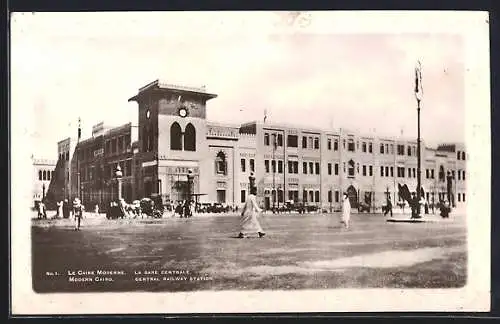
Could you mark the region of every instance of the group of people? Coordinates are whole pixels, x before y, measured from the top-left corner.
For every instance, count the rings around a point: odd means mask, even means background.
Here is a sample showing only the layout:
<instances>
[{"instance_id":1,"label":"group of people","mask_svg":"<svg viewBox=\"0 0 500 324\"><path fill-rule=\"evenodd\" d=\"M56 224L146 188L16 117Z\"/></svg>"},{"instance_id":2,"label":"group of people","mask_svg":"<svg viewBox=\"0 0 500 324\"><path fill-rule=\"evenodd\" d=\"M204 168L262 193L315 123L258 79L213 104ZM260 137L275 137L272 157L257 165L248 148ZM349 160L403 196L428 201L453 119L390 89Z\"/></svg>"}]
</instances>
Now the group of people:
<instances>
[{"instance_id":1,"label":"group of people","mask_svg":"<svg viewBox=\"0 0 500 324\"><path fill-rule=\"evenodd\" d=\"M250 191L242 210L240 218L240 231L237 238L244 238L250 235L257 234L260 239L266 235L260 224L259 218L263 210L259 206L257 202L257 188L255 184L255 178L252 173L250 177ZM350 221L351 207L348 195L345 191L343 197L341 223L347 229L349 229Z\"/></svg>"}]
</instances>

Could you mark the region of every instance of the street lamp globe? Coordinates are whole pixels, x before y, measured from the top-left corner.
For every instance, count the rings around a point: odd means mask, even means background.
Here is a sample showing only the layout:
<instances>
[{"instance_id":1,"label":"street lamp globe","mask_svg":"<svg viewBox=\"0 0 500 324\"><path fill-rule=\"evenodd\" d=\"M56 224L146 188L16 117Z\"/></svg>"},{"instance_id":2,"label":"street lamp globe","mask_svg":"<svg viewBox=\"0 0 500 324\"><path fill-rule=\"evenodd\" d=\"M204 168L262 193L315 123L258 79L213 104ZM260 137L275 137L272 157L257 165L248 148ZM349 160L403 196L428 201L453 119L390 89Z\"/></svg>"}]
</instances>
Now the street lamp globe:
<instances>
[{"instance_id":1,"label":"street lamp globe","mask_svg":"<svg viewBox=\"0 0 500 324\"><path fill-rule=\"evenodd\" d=\"M115 174L116 178L121 178L123 176L122 171L120 165L117 165L117 166L115 170Z\"/></svg>"}]
</instances>

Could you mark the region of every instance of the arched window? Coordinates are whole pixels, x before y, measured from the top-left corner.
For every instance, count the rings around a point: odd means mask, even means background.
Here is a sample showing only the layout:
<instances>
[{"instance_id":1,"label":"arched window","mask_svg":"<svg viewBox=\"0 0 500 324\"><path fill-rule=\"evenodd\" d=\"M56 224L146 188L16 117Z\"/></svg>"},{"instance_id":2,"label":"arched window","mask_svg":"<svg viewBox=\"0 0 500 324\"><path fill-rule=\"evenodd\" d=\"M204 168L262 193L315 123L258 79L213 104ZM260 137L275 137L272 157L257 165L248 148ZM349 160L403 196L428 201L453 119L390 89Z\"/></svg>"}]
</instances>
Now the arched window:
<instances>
[{"instance_id":1,"label":"arched window","mask_svg":"<svg viewBox=\"0 0 500 324\"><path fill-rule=\"evenodd\" d=\"M465 152L462 152L462 160L465 160L466 159Z\"/></svg>"},{"instance_id":2,"label":"arched window","mask_svg":"<svg viewBox=\"0 0 500 324\"><path fill-rule=\"evenodd\" d=\"M45 169L43 172L43 180L47 180L47 175Z\"/></svg>"},{"instance_id":3,"label":"arched window","mask_svg":"<svg viewBox=\"0 0 500 324\"><path fill-rule=\"evenodd\" d=\"M349 176L353 177L355 173L355 162L352 160L351 159L348 163L348 176Z\"/></svg>"},{"instance_id":4,"label":"arched window","mask_svg":"<svg viewBox=\"0 0 500 324\"><path fill-rule=\"evenodd\" d=\"M49 180L50 182L51 178L51 171L47 171L47 180Z\"/></svg>"},{"instance_id":5,"label":"arched window","mask_svg":"<svg viewBox=\"0 0 500 324\"><path fill-rule=\"evenodd\" d=\"M215 163L216 167L216 173L226 175L227 173L227 164L225 154L221 151L217 154Z\"/></svg>"},{"instance_id":6,"label":"arched window","mask_svg":"<svg viewBox=\"0 0 500 324\"><path fill-rule=\"evenodd\" d=\"M41 182L42 178L42 172L43 171L39 170L39 179Z\"/></svg>"},{"instance_id":7,"label":"arched window","mask_svg":"<svg viewBox=\"0 0 500 324\"><path fill-rule=\"evenodd\" d=\"M184 136L184 150L189 151L195 151L196 149L196 131L194 126L190 123L186 126Z\"/></svg>"},{"instance_id":8,"label":"arched window","mask_svg":"<svg viewBox=\"0 0 500 324\"><path fill-rule=\"evenodd\" d=\"M182 133L180 125L176 122L174 122L171 127L170 132L171 151L172 150L182 150Z\"/></svg>"}]
</instances>

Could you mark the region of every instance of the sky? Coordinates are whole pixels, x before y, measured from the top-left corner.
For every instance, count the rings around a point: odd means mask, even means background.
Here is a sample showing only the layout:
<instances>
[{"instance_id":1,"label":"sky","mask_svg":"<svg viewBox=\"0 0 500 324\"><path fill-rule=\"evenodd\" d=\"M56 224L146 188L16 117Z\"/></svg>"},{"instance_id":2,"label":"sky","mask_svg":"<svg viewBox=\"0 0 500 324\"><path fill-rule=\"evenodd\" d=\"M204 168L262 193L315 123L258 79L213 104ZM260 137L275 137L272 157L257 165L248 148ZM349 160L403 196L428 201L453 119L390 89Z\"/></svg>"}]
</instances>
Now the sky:
<instances>
[{"instance_id":1,"label":"sky","mask_svg":"<svg viewBox=\"0 0 500 324\"><path fill-rule=\"evenodd\" d=\"M248 13L20 13L12 17L11 56L11 108L23 110L34 156L57 159L57 141L77 134L77 119L81 117L83 138L90 136L92 126L102 121L113 126L129 122L137 123L137 103L127 101L144 85L157 79L170 83L198 86L205 85L208 91L219 96L207 103L207 119L217 122L238 123L263 119L265 109L268 113L268 121L320 128L345 128L372 135L416 137L416 101L414 95L414 68L417 60L421 60L424 95L421 112L421 136L427 143L450 142L465 142L464 63L464 40L459 34L443 33L382 31L350 32L314 28L314 16L284 12Z\"/></svg>"}]
</instances>

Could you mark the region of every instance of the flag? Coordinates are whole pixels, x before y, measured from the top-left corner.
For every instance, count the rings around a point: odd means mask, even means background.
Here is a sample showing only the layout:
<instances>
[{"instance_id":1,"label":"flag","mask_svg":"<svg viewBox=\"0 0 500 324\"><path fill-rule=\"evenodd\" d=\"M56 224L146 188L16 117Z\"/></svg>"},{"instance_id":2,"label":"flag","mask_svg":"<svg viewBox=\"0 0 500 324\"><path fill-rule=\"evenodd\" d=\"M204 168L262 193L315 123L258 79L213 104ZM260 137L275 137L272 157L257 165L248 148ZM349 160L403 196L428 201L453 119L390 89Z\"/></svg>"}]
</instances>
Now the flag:
<instances>
[{"instance_id":1,"label":"flag","mask_svg":"<svg viewBox=\"0 0 500 324\"><path fill-rule=\"evenodd\" d=\"M81 120L79 117L78 122L78 140L80 140L81 136Z\"/></svg>"},{"instance_id":2,"label":"flag","mask_svg":"<svg viewBox=\"0 0 500 324\"><path fill-rule=\"evenodd\" d=\"M419 60L417 63L417 65L415 68L415 88L414 90L416 98L420 101L421 100L423 95L422 81L421 64Z\"/></svg>"}]
</instances>

